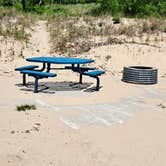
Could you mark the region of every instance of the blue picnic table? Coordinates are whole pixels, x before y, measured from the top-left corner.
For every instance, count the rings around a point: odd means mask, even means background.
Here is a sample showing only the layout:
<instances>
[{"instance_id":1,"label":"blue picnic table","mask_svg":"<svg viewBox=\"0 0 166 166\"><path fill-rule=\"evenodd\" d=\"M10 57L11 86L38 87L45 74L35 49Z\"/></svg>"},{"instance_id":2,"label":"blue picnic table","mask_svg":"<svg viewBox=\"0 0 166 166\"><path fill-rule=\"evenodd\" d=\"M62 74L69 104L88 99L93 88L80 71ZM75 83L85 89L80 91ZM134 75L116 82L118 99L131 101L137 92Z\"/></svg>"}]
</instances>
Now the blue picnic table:
<instances>
[{"instance_id":1,"label":"blue picnic table","mask_svg":"<svg viewBox=\"0 0 166 166\"><path fill-rule=\"evenodd\" d=\"M17 68L14 70L20 71L23 75L23 85L27 84L26 83L26 79L25 77L27 73L30 77L31 76L35 77L35 87L34 92L37 92L38 90L38 79L51 77L55 77L57 75L49 72L51 71L49 70L56 69L70 69L75 72L78 72L80 75L79 83L82 83L82 76L85 75L98 79L97 80L96 90L99 90L99 76L105 73L104 71L99 70L95 70L96 68L81 66L84 64L92 63L95 61L91 59L80 58L66 57L47 57L43 56L41 57L35 57L27 58L26 60L30 62L42 63L43 65L44 66L40 69L33 70L36 68L38 68L38 66L34 65L19 67L21 68ZM52 69L51 64L58 64L69 65L71 66L66 66L63 68L53 68Z\"/></svg>"},{"instance_id":2,"label":"blue picnic table","mask_svg":"<svg viewBox=\"0 0 166 166\"><path fill-rule=\"evenodd\" d=\"M43 66L40 70L40 71L44 71L46 68L46 72L50 72L51 69L63 69L61 68L51 68L51 64L67 64L72 66L72 68L75 67L76 64L78 69L79 68L81 64L85 64L94 62L94 60L90 59L79 58L65 57L48 57L42 56L44 57L35 57L27 58L26 60L30 62L35 62L42 63L43 65ZM80 83L82 82L80 79ZM47 63L47 67L46 65ZM66 67L65 69L67 69Z\"/></svg>"},{"instance_id":3,"label":"blue picnic table","mask_svg":"<svg viewBox=\"0 0 166 166\"><path fill-rule=\"evenodd\" d=\"M58 64L85 64L94 62L94 60L90 59L79 58L65 57L46 57L42 56L44 57L37 57L27 58L26 60L30 62L36 62L43 63Z\"/></svg>"}]
</instances>

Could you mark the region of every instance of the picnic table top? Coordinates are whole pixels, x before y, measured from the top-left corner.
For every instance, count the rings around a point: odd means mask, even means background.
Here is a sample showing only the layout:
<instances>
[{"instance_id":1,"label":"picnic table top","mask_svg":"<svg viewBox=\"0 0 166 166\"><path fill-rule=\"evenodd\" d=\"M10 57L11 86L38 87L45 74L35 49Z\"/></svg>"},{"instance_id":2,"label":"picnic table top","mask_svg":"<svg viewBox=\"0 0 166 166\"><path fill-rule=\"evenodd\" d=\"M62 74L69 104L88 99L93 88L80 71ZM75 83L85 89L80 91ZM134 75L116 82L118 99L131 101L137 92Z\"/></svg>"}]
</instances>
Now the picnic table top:
<instances>
[{"instance_id":1,"label":"picnic table top","mask_svg":"<svg viewBox=\"0 0 166 166\"><path fill-rule=\"evenodd\" d=\"M37 57L27 58L26 60L30 62L34 62L47 63L62 64L82 64L91 63L95 61L91 59L78 58L64 57L46 57L42 56L44 57Z\"/></svg>"}]
</instances>

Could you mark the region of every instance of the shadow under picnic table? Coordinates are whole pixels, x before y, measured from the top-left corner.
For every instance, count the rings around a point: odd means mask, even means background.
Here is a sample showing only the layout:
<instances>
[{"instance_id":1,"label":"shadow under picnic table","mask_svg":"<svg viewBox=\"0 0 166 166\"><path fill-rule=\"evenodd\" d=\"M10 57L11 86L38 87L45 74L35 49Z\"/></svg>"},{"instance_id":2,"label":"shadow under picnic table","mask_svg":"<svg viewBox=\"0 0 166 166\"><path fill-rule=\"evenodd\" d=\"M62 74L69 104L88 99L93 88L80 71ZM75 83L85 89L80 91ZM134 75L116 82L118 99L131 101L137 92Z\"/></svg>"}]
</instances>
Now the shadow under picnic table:
<instances>
[{"instance_id":1,"label":"shadow under picnic table","mask_svg":"<svg viewBox=\"0 0 166 166\"><path fill-rule=\"evenodd\" d=\"M93 83L85 82L81 84L80 84L77 82L68 81L64 81L62 82L39 82L39 92L42 93L55 93L57 91L80 91L84 90L84 91L88 88L90 88ZM22 84L17 84L15 85L22 88L19 90L26 91L33 91L34 89L34 82L29 82L25 85L27 86L23 86Z\"/></svg>"}]
</instances>

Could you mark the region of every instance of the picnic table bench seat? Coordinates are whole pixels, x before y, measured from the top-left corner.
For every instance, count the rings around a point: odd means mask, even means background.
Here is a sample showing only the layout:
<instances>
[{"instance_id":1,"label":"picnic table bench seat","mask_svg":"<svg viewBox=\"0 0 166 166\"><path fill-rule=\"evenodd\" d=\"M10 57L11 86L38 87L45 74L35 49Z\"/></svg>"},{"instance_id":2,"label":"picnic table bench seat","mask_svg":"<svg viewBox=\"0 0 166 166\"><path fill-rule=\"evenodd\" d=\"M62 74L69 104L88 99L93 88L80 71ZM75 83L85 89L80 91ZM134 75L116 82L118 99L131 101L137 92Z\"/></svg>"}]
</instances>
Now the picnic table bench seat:
<instances>
[{"instance_id":1,"label":"picnic table bench seat","mask_svg":"<svg viewBox=\"0 0 166 166\"><path fill-rule=\"evenodd\" d=\"M21 74L21 71L26 70L33 70L39 67L40 66L34 65L27 65L29 66L24 66L16 68L15 67L15 71L20 71ZM23 85L26 85L26 73L22 73L23 75Z\"/></svg>"},{"instance_id":2,"label":"picnic table bench seat","mask_svg":"<svg viewBox=\"0 0 166 166\"><path fill-rule=\"evenodd\" d=\"M21 73L24 74L28 74L29 76L33 76L35 78L34 89L34 93L37 93L38 91L38 80L44 78L52 77L56 77L58 75L54 73L52 73L44 72L32 70L22 70Z\"/></svg>"},{"instance_id":3,"label":"picnic table bench seat","mask_svg":"<svg viewBox=\"0 0 166 166\"><path fill-rule=\"evenodd\" d=\"M54 77L57 75L55 73L51 73L38 71L32 70L22 70L21 73L26 74L28 74L30 76L34 76L40 78L46 78L50 77Z\"/></svg>"},{"instance_id":4,"label":"picnic table bench seat","mask_svg":"<svg viewBox=\"0 0 166 166\"><path fill-rule=\"evenodd\" d=\"M97 70L96 68L92 67L81 66L77 67L69 66L65 66L65 69L70 69L75 72L78 72L80 74L80 78L79 83L82 83L82 76L84 75L92 77L96 79L97 81L96 86L96 90L98 91L100 87L100 81L99 76L100 76L106 72L102 70Z\"/></svg>"},{"instance_id":5,"label":"picnic table bench seat","mask_svg":"<svg viewBox=\"0 0 166 166\"><path fill-rule=\"evenodd\" d=\"M33 69L40 67L36 65L28 65L30 66L25 66L16 68L15 71L29 70L35 70Z\"/></svg>"},{"instance_id":6,"label":"picnic table bench seat","mask_svg":"<svg viewBox=\"0 0 166 166\"><path fill-rule=\"evenodd\" d=\"M102 70L92 70L90 71L84 72L83 75L89 76L95 78L97 82L96 83L96 90L97 92L100 88L100 81L99 76L100 76L106 72Z\"/></svg>"},{"instance_id":7,"label":"picnic table bench seat","mask_svg":"<svg viewBox=\"0 0 166 166\"><path fill-rule=\"evenodd\" d=\"M84 73L84 75L86 75L92 77L97 77L105 73L105 71L101 70L96 70L92 71L89 71Z\"/></svg>"}]
</instances>

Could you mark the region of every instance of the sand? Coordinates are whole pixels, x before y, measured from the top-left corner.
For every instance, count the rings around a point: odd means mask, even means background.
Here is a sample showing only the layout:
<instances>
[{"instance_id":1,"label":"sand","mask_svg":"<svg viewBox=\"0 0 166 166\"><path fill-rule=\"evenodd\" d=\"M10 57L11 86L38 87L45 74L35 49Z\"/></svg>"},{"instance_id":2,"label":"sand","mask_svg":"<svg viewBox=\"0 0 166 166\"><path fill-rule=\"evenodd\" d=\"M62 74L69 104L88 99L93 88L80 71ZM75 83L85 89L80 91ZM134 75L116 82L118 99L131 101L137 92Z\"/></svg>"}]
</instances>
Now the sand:
<instances>
[{"instance_id":1,"label":"sand","mask_svg":"<svg viewBox=\"0 0 166 166\"><path fill-rule=\"evenodd\" d=\"M77 74L70 71L56 71L58 77L41 80L39 88L43 88L43 85L47 85L49 89L36 94L33 93L33 78L28 78L29 85L26 88L21 85L22 78L20 74L14 71L14 67L30 64L18 56L12 62L8 57L8 52L4 53L8 46L1 43L1 49L3 53L1 57L0 76L0 93L0 147L0 165L7 166L110 166L166 166L166 155L166 135L165 131L166 121L166 69L165 65L166 59L166 52L165 37L162 41L157 43L159 48L144 45L132 44L127 44L104 46L91 49L88 53L77 56L95 59L95 63L91 65L106 69L106 74L101 77L101 82L102 88L97 93L90 90L95 84L95 80L87 77L83 77L83 85L76 84L79 78ZM145 85L128 84L121 81L123 67L128 65L145 65L157 67L159 71L158 84L145 86ZM50 53L49 36L45 26L45 22L39 21L34 29L31 40L32 46L24 49L23 52L24 57L38 56ZM25 112L17 112L15 107L22 104L35 104L38 109ZM20 50L19 45L16 50Z\"/></svg>"}]
</instances>

